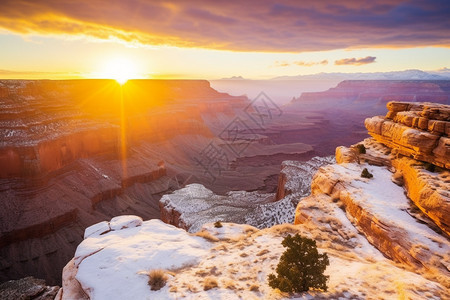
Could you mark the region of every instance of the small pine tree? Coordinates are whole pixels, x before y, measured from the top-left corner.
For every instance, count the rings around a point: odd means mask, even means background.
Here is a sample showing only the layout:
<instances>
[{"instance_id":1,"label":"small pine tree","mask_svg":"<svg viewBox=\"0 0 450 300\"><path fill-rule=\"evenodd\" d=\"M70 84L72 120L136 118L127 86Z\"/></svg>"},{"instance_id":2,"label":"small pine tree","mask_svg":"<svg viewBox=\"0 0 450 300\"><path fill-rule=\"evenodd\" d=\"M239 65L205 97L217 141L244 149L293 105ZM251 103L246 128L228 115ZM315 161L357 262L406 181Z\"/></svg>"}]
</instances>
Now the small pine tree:
<instances>
[{"instance_id":1,"label":"small pine tree","mask_svg":"<svg viewBox=\"0 0 450 300\"><path fill-rule=\"evenodd\" d=\"M321 289L326 291L327 287L326 283L329 277L323 274L326 268L329 264L329 260L327 254L318 254L316 243L314 240L296 234L295 236L288 235L282 242L282 245L287 248L281 257L276 270L277 275L271 274L268 277L269 285L273 288L277 288L284 292L293 293L305 292L312 288Z\"/></svg>"},{"instance_id":2,"label":"small pine tree","mask_svg":"<svg viewBox=\"0 0 450 300\"><path fill-rule=\"evenodd\" d=\"M366 178L372 178L373 176L368 170L367 168L364 168L361 174L361 177Z\"/></svg>"}]
</instances>

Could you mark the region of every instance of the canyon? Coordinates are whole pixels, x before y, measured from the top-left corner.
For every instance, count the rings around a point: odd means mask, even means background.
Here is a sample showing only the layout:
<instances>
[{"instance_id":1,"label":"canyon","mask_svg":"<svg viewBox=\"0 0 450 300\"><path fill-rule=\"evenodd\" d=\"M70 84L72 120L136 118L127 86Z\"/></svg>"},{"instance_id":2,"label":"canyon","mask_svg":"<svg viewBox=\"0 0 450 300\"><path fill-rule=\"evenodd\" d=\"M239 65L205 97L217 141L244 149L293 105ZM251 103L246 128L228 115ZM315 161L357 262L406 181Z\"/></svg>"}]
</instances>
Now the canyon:
<instances>
[{"instance_id":1,"label":"canyon","mask_svg":"<svg viewBox=\"0 0 450 300\"><path fill-rule=\"evenodd\" d=\"M422 175L415 159L420 159L412 146L411 151L401 150L398 141L381 140L366 120L367 128L375 140L364 140L369 136L363 125L365 118L385 113L388 99L423 99L427 93L439 103L449 104L449 82L399 82L347 81L328 91L301 95L285 106L279 107L264 93L252 100L244 96L233 96L215 91L207 81L132 80L122 87L113 81L102 80L46 81L4 81L0 83L1 110L0 115L0 199L2 206L0 221L0 280L16 279L31 275L45 280L52 285L61 284L62 268L74 257L75 249L84 240L85 228L120 215L135 215L145 220L159 219L187 230L192 234L206 230L221 239L220 232L203 224L218 221L251 225L251 231L270 237L273 246L280 241L275 235L277 224L297 222L302 229L317 226L313 237L319 238L319 231L329 227L323 219L330 209L336 211L341 206L357 207L352 201L334 197L336 192L314 188L317 175L327 170L329 179L341 169L327 169L326 165L334 163L333 155L337 146L354 144L363 140L369 154L364 155L346 148L336 154L336 160L342 164L342 152L353 159L352 164L366 160L380 166L388 162L389 168L400 168L405 186L417 186L416 178L421 178L420 185L427 185L429 177ZM435 185L443 185L435 193L411 189L406 191L419 208L411 214L442 233L434 239L448 246L445 233L448 222L436 207L448 205L448 199L442 191L449 190L445 172L434 179ZM443 142L427 150L428 163L445 169L448 161L448 135L435 115L428 115L426 130L410 125L423 134L438 135ZM372 237L367 233L375 253L379 253L414 268L420 265L443 272L433 261L449 259L443 254L423 259L424 252L409 257L404 254L388 253ZM408 123L402 115L423 113L416 108L389 114L384 118L389 122ZM299 206L308 204L308 197L318 197L325 214L314 216L314 204L299 213ZM356 166L345 172L353 172L345 185L351 186L360 169ZM323 248L335 239L333 231L322 238ZM400 250L411 253L411 240L399 243ZM431 283L439 292L446 283L432 278ZM372 155L371 145L391 154ZM355 223L350 231L356 234L362 225ZM342 231L349 224L346 220L338 229ZM389 155L403 155L402 159L391 159ZM349 241L340 241L343 246L351 248ZM422 248L433 247L437 244L421 244ZM172 231L165 225L156 225L163 230ZM244 230L241 225L225 225ZM382 260L384 265L393 265L389 260ZM383 234L388 241L392 232ZM430 193L434 202L426 202ZM231 248L229 237L223 237ZM359 244L366 240L358 236ZM266 258L273 264L276 258ZM418 292L415 284L412 293Z\"/></svg>"},{"instance_id":2,"label":"canyon","mask_svg":"<svg viewBox=\"0 0 450 300\"><path fill-rule=\"evenodd\" d=\"M224 196L217 195L199 184L191 184L161 198L160 203L167 215L176 211L176 218L163 220L180 228L165 224L158 220L144 221L136 216L122 216L86 228L84 241L79 245L73 259L64 267L62 288L56 299L95 299L120 297L158 297L166 299L195 298L257 299L261 298L284 299L289 296L267 286L267 277L274 269L283 249L280 244L283 236L298 233L316 240L320 252L326 252L330 258L330 264L325 273L330 276L327 291L312 291L295 296L320 299L335 298L356 299L401 297L427 299L444 299L450 297L450 243L445 224L449 221L448 213L437 215L437 208L444 212L450 207L450 171L428 162L415 159L415 153L398 151L402 147L412 147L417 139L425 137L428 129L415 128L414 133L402 131L415 137L397 145L375 135L349 147L339 146L336 150L336 161L316 158L307 163L290 161L283 162L276 195L250 192L231 192ZM400 106L404 112L412 110L420 117L427 116L429 124L436 120L450 122L447 115L450 106L430 103L389 102L385 120L396 120L391 112ZM169 282L160 290L152 292L146 283L148 271L154 269L165 269ZM273 209L259 210L260 219L250 218L239 219L238 207L246 201L259 207L270 205ZM212 289L202 288L208 280L213 280L218 284ZM366 118L366 127L372 135L373 118ZM304 179L306 170L312 170L312 177ZM280 204L293 201L297 204L288 207ZM273 215L274 224L267 221L266 215ZM126 276L117 274L117 269L126 271ZM372 176L361 176L365 168ZM446 132L440 132L440 138L448 137ZM229 212L223 213L223 207L230 206ZM444 153L442 159L448 161L450 156ZM305 192L305 185L310 185L309 194ZM223 222L220 227L213 223L218 220ZM295 218L293 222L287 219L286 214ZM193 216L193 212L198 212L198 219ZM124 290L121 286L133 287ZM441 144L435 141L435 148Z\"/></svg>"}]
</instances>

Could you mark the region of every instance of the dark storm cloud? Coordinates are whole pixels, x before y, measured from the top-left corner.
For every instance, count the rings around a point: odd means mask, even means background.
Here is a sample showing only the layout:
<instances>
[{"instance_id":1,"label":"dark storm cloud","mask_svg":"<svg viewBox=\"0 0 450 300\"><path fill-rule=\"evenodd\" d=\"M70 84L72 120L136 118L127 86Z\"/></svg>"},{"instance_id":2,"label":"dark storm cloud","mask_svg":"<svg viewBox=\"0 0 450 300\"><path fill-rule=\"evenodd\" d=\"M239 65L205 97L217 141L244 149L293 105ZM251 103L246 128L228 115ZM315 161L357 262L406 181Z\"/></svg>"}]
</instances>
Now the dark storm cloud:
<instances>
[{"instance_id":1,"label":"dark storm cloud","mask_svg":"<svg viewBox=\"0 0 450 300\"><path fill-rule=\"evenodd\" d=\"M82 0L76 1L54 0L1 0L0 5L0 27L13 32L27 34L58 34L81 35L102 39L116 38L128 42L135 42L147 45L168 45L244 51L285 51L294 52L350 48L375 47L450 46L450 1L444 0L419 1L415 0L385 0L363 1L355 0L331 1L261 0L239 1L218 1L196 0L189 1L101 0Z\"/></svg>"},{"instance_id":2,"label":"dark storm cloud","mask_svg":"<svg viewBox=\"0 0 450 300\"><path fill-rule=\"evenodd\" d=\"M374 63L376 59L376 57L370 56L366 56L368 57L360 58L346 58L338 60L335 61L335 65L358 65L356 66Z\"/></svg>"}]
</instances>

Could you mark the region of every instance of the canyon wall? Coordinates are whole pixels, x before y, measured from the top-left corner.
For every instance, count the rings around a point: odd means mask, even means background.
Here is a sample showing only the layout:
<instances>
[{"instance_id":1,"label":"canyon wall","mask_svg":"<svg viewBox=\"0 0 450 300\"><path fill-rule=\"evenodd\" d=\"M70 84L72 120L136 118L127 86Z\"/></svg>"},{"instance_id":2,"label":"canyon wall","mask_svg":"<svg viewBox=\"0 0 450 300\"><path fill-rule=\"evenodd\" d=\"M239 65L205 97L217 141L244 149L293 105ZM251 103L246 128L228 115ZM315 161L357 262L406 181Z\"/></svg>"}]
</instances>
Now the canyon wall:
<instances>
[{"instance_id":1,"label":"canyon wall","mask_svg":"<svg viewBox=\"0 0 450 300\"><path fill-rule=\"evenodd\" d=\"M233 97L213 90L207 81L132 80L121 86L112 80L28 81L12 80L0 80L0 203L2 207L0 214L0 280L24 277L28 275L46 279L49 284L59 284L62 267L73 255L75 247L81 240L84 228L100 220L124 213L136 214L147 219L160 217L158 202L161 193L170 190L171 181L164 160L183 157L182 151L171 141L181 136L200 138L205 145L214 136L203 120L202 114L230 114L234 108L242 106L247 102L245 97ZM164 153L165 146L176 151Z\"/></svg>"}]
</instances>

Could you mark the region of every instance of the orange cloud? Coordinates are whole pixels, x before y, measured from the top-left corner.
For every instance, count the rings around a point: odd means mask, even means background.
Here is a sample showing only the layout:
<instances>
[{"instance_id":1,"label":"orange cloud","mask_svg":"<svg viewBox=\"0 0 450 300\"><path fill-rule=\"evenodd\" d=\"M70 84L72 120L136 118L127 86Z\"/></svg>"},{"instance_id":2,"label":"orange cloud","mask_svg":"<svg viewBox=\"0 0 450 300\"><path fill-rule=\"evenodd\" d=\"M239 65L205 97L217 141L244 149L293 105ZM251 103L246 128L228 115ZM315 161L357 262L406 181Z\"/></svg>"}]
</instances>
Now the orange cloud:
<instances>
[{"instance_id":1,"label":"orange cloud","mask_svg":"<svg viewBox=\"0 0 450 300\"><path fill-rule=\"evenodd\" d=\"M350 48L391 46L396 47L435 45L450 47L449 27L450 2L438 0L423 1L415 0L385 0L363 1L354 0L330 1L261 0L237 1L218 1L196 0L187 1L141 0L110 1L106 0L81 0L77 1L59 0L2 0L0 10L0 28L22 34L59 34L91 37L105 40L114 39L128 43L138 43L144 45L168 45L184 47L197 47L228 50L294 52Z\"/></svg>"},{"instance_id":2,"label":"orange cloud","mask_svg":"<svg viewBox=\"0 0 450 300\"><path fill-rule=\"evenodd\" d=\"M363 65L367 64L374 63L376 59L376 57L370 56L366 56L368 57L360 58L346 58L338 60L335 61L335 65L357 65L355 66Z\"/></svg>"}]
</instances>

